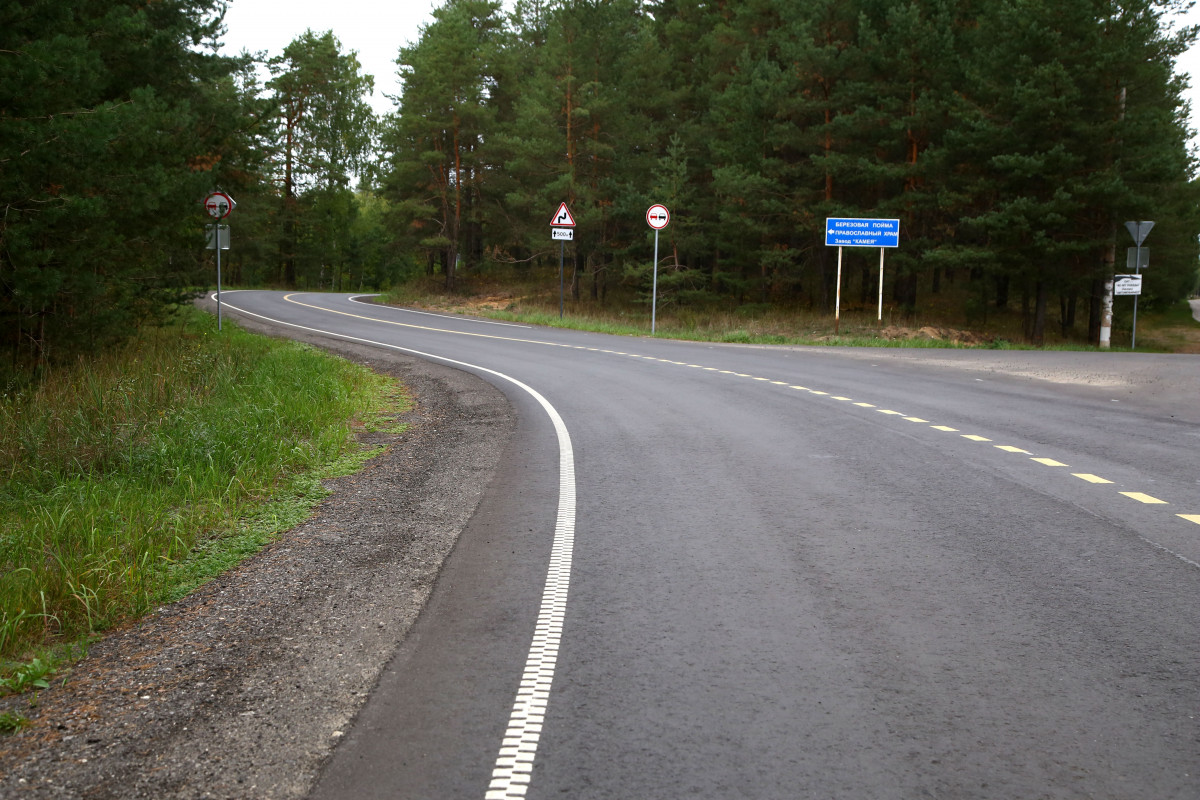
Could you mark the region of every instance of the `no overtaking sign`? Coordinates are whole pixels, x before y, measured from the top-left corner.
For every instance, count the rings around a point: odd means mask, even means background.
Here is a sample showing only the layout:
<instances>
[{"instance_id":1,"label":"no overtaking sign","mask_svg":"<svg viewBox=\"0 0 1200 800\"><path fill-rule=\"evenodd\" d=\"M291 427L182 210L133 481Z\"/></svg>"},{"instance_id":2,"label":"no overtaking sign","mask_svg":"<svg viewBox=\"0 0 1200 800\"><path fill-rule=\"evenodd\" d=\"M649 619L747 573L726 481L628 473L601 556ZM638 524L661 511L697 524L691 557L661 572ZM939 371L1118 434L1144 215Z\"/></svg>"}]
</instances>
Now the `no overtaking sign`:
<instances>
[{"instance_id":1,"label":"no overtaking sign","mask_svg":"<svg viewBox=\"0 0 1200 800\"><path fill-rule=\"evenodd\" d=\"M222 219L229 216L235 205L231 197L227 194L220 191L216 191L211 193L205 200L205 210L215 219Z\"/></svg>"}]
</instances>

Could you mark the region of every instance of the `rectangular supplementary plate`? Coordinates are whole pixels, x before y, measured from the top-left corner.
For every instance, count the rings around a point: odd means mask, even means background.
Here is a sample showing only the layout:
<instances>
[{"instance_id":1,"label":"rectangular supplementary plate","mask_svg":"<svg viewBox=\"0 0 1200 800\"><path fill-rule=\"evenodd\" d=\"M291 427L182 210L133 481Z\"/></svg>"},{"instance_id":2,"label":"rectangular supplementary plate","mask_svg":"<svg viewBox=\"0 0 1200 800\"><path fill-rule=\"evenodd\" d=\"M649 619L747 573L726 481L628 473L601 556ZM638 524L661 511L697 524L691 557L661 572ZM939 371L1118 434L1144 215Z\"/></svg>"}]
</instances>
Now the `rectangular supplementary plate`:
<instances>
[{"instance_id":1,"label":"rectangular supplementary plate","mask_svg":"<svg viewBox=\"0 0 1200 800\"><path fill-rule=\"evenodd\" d=\"M899 219L847 218L826 218L826 246L867 247L899 247Z\"/></svg>"}]
</instances>

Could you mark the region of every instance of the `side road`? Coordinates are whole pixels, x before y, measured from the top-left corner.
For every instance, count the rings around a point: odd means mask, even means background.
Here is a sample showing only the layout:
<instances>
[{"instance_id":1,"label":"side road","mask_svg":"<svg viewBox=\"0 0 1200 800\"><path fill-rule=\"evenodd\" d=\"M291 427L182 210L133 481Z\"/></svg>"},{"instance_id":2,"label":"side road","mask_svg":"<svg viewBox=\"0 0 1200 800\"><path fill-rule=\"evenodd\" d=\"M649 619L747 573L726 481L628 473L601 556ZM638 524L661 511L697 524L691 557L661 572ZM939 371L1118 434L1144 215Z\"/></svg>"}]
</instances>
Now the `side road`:
<instances>
[{"instance_id":1,"label":"side road","mask_svg":"<svg viewBox=\"0 0 1200 800\"><path fill-rule=\"evenodd\" d=\"M359 474L327 482L333 493L309 519L236 569L206 585L190 597L104 638L77 667L66 684L40 693L36 708L28 708L28 697L2 700L0 710L17 709L33 723L20 733L0 738L0 798L302 798L423 606L443 562L478 503L516 422L501 392L471 375L404 356L313 336L312 343L402 380L414 397L402 436L371 434L365 439L391 445ZM247 329L274 333L266 323L239 320Z\"/></svg>"}]
</instances>

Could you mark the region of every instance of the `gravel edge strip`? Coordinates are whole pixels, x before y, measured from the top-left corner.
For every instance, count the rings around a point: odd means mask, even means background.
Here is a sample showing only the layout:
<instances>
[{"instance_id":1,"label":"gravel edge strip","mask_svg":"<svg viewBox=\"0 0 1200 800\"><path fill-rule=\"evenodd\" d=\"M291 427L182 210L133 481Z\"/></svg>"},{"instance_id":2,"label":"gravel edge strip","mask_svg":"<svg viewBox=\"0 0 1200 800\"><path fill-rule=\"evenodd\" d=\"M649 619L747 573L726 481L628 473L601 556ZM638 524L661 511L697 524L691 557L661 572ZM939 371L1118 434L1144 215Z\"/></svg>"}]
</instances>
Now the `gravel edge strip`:
<instances>
[{"instance_id":1,"label":"gravel edge strip","mask_svg":"<svg viewBox=\"0 0 1200 800\"><path fill-rule=\"evenodd\" d=\"M516 426L515 414L500 390L467 373L397 354L239 319L245 329L297 338L399 379L411 392L415 407L403 419L410 427L401 435L369 434L365 441L390 445L358 474L325 482L333 492L308 521L280 536L262 551L184 599L104 637L74 669L67 684L40 693L36 709L27 708L29 697L5 698L0 708L20 710L33 724L17 734L0 738L0 797L61 798L303 798L427 600L443 562L474 511Z\"/></svg>"}]
</instances>

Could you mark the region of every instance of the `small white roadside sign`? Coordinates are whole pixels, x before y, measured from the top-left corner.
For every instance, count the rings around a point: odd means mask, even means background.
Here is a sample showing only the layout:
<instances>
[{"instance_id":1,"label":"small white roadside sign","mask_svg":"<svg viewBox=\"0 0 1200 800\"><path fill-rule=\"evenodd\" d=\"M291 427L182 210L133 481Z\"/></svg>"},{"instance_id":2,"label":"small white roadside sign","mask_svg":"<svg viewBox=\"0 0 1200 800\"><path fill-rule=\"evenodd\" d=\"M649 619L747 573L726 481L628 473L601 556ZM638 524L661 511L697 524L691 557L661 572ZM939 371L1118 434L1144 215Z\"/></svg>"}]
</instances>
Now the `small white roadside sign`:
<instances>
[{"instance_id":1,"label":"small white roadside sign","mask_svg":"<svg viewBox=\"0 0 1200 800\"><path fill-rule=\"evenodd\" d=\"M1140 296L1142 288L1142 275L1126 275L1114 275L1114 296Z\"/></svg>"}]
</instances>

